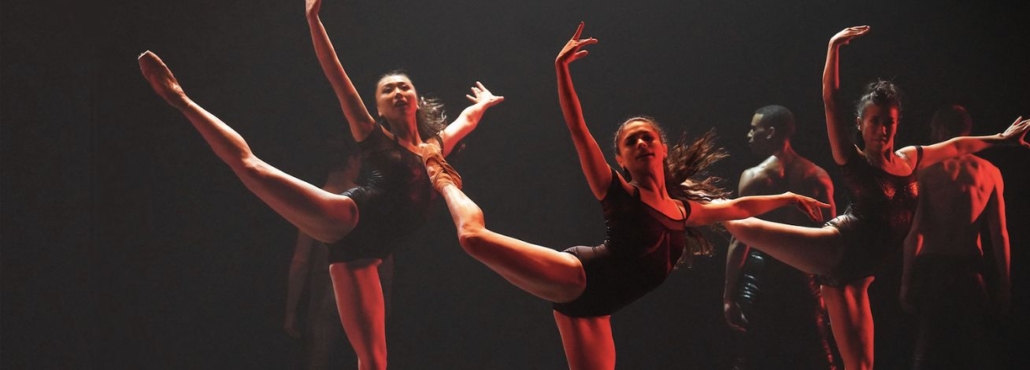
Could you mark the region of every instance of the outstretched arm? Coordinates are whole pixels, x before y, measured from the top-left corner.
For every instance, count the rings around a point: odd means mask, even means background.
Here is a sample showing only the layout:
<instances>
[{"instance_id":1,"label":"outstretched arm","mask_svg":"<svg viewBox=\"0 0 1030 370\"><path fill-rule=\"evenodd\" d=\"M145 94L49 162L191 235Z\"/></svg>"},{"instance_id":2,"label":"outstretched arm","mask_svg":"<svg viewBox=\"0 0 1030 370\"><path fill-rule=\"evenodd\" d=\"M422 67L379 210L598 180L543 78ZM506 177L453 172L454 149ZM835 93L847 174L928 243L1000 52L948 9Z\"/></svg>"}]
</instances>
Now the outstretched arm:
<instances>
[{"instance_id":1,"label":"outstretched arm","mask_svg":"<svg viewBox=\"0 0 1030 370\"><path fill-rule=\"evenodd\" d=\"M375 122L362 101L356 89L343 68L338 58L330 40L318 16L322 0L306 0L306 15L315 51L320 64L325 74L333 88L338 98L353 137L357 141L363 141L375 126Z\"/></svg>"},{"instance_id":2,"label":"outstretched arm","mask_svg":"<svg viewBox=\"0 0 1030 370\"><path fill-rule=\"evenodd\" d=\"M760 215L781 207L793 204L801 211L814 221L821 221L823 216L822 209L831 208L830 204L824 203L812 198L787 192L782 194L770 195L746 196L726 201L706 203L690 201L691 213L687 221L688 226L700 226L724 221L737 220Z\"/></svg>"},{"instance_id":3,"label":"outstretched arm","mask_svg":"<svg viewBox=\"0 0 1030 370\"><path fill-rule=\"evenodd\" d=\"M472 95L465 95L473 104L463 110L456 120L446 127L440 134L444 147L440 150L445 157L450 153L456 143L462 139L475 129L486 110L504 100L504 96L495 96L481 83L477 81L475 86L471 88Z\"/></svg>"},{"instance_id":4,"label":"outstretched arm","mask_svg":"<svg viewBox=\"0 0 1030 370\"><path fill-rule=\"evenodd\" d=\"M830 39L828 47L822 82L823 98L828 137L835 162L842 165L846 163L850 157L854 155L856 151L849 138L848 131L848 125L843 118L838 105L840 85L839 80L839 51L840 47L849 43L852 39L860 36L869 31L869 26L850 27L839 32Z\"/></svg>"},{"instance_id":5,"label":"outstretched arm","mask_svg":"<svg viewBox=\"0 0 1030 370\"><path fill-rule=\"evenodd\" d=\"M922 158L918 164L921 167L926 167L947 159L977 152L996 145L1004 145L1019 146L1030 149L1030 144L1024 139L1030 126L1030 120L1024 120L1020 116L1002 133L985 136L961 136L928 146L924 146ZM917 155L915 146L909 146L898 150L900 154L909 159L910 165L914 166Z\"/></svg>"},{"instance_id":6,"label":"outstretched arm","mask_svg":"<svg viewBox=\"0 0 1030 370\"><path fill-rule=\"evenodd\" d=\"M574 88L568 65L572 62L587 55L588 51L580 49L585 46L597 43L595 38L579 39L585 24L581 22L575 33L560 52L555 61L558 85L558 91L560 104L575 147L579 156L581 166L589 186L597 199L603 199L611 182L615 180L611 176L611 172L600 148L586 126L579 100Z\"/></svg>"}]
</instances>

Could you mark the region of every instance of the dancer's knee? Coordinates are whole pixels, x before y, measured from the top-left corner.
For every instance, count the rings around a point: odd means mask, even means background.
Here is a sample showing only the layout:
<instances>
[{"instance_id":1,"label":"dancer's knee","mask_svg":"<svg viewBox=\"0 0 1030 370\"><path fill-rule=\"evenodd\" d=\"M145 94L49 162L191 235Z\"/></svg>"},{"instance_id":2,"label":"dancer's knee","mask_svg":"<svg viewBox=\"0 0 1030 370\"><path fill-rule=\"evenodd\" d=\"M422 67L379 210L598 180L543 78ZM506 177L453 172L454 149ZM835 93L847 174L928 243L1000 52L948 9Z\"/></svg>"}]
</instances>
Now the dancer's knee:
<instances>
[{"instance_id":1,"label":"dancer's knee","mask_svg":"<svg viewBox=\"0 0 1030 370\"><path fill-rule=\"evenodd\" d=\"M459 227L458 234L459 243L465 251L471 255L478 255L481 250L486 246L486 241L485 239L487 231L481 222L465 222Z\"/></svg>"},{"instance_id":2,"label":"dancer's knee","mask_svg":"<svg viewBox=\"0 0 1030 370\"><path fill-rule=\"evenodd\" d=\"M237 174L242 180L246 181L259 178L266 176L270 168L266 163L249 152L238 152L236 153L229 152L225 153L217 153Z\"/></svg>"}]
</instances>

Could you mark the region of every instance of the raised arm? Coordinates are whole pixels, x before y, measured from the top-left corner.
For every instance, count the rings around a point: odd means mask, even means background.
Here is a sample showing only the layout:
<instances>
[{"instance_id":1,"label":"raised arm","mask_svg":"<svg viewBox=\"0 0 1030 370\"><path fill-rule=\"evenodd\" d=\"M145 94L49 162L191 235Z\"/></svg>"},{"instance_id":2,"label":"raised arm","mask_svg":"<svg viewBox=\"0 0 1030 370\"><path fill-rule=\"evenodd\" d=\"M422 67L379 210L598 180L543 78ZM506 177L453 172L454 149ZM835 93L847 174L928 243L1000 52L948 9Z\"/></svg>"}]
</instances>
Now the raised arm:
<instances>
[{"instance_id":1,"label":"raised arm","mask_svg":"<svg viewBox=\"0 0 1030 370\"><path fill-rule=\"evenodd\" d=\"M688 226L700 226L719 222L737 220L760 215L781 207L789 205L794 205L812 220L817 222L822 221L823 217L822 209L829 209L831 205L806 196L788 192L776 195L766 195L746 196L731 200L710 203L690 201L691 213L687 221Z\"/></svg>"},{"instance_id":2,"label":"raised arm","mask_svg":"<svg viewBox=\"0 0 1030 370\"><path fill-rule=\"evenodd\" d=\"M1003 132L995 135L981 136L960 136L935 144L923 147L923 154L918 166L924 168L947 159L977 152L996 145L1020 146L1026 148L1030 148L1030 144L1024 139L1030 126L1030 120L1024 120L1020 116ZM916 147L909 146L898 150L900 154L909 159L911 165L916 166Z\"/></svg>"},{"instance_id":3,"label":"raised arm","mask_svg":"<svg viewBox=\"0 0 1030 370\"><path fill-rule=\"evenodd\" d=\"M465 95L473 104L462 111L458 118L444 129L440 134L444 147L440 150L445 157L450 153L456 143L462 139L475 129L486 110L504 100L504 96L495 96L481 83L477 81L475 86L471 88L472 95Z\"/></svg>"},{"instance_id":4,"label":"raised arm","mask_svg":"<svg viewBox=\"0 0 1030 370\"><path fill-rule=\"evenodd\" d=\"M845 164L851 156L855 155L856 151L849 137L849 125L841 115L841 111L838 105L840 85L839 80L839 51L840 47L849 43L852 39L862 35L869 31L869 26L848 27L839 32L830 39L827 52L822 81L823 98L828 137L834 159L837 164Z\"/></svg>"},{"instance_id":5,"label":"raised arm","mask_svg":"<svg viewBox=\"0 0 1030 370\"><path fill-rule=\"evenodd\" d=\"M356 89L341 64L318 15L322 0L306 0L306 15L315 51L320 64L325 74L333 88L337 96L353 137L357 141L363 141L375 126L375 122L362 101Z\"/></svg>"},{"instance_id":6,"label":"raised arm","mask_svg":"<svg viewBox=\"0 0 1030 370\"><path fill-rule=\"evenodd\" d=\"M587 55L588 51L580 49L585 46L597 43L595 38L579 39L585 24L581 22L575 33L560 52L555 61L557 77L559 101L562 111L580 160L581 166L589 186L597 199L603 199L611 182L615 180L611 176L611 172L600 148L586 126L579 100L574 88L568 65L572 62Z\"/></svg>"}]
</instances>

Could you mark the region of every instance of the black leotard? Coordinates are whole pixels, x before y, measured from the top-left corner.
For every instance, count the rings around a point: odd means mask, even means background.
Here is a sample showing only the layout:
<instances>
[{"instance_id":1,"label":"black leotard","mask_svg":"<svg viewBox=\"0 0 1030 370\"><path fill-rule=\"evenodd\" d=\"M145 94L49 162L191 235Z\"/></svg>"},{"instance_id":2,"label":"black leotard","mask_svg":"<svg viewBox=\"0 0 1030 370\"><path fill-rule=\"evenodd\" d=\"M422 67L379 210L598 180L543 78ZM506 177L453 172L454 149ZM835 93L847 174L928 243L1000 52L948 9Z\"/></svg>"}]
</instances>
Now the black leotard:
<instances>
[{"instance_id":1,"label":"black leotard","mask_svg":"<svg viewBox=\"0 0 1030 370\"><path fill-rule=\"evenodd\" d=\"M918 189L915 171L906 176L895 176L871 165L859 154L851 157L847 163L841 166L843 180L851 202L844 213L826 224L837 228L844 240L844 255L841 261L830 274L818 277L823 285L840 286L875 274L893 251L899 250L910 228L917 203ZM916 145L917 157L913 169L917 168L922 156L922 147Z\"/></svg>"},{"instance_id":2,"label":"black leotard","mask_svg":"<svg viewBox=\"0 0 1030 370\"><path fill-rule=\"evenodd\" d=\"M604 243L595 247L573 247L563 251L572 254L581 260L587 280L585 289L581 295L571 302L553 303L553 309L569 317L592 317L610 315L659 286L673 269L687 247L686 227L685 223L690 213L689 203L684 202L685 212L681 220L670 218L641 201L639 197L639 190L634 187L634 194L629 194L621 184L618 176L613 169L611 183L605 198L601 200L607 227L607 237Z\"/></svg>"},{"instance_id":3,"label":"black leotard","mask_svg":"<svg viewBox=\"0 0 1030 370\"><path fill-rule=\"evenodd\" d=\"M358 144L361 150L363 167L370 170L364 185L348 190L341 194L353 199L357 205L359 216L358 223L352 231L342 239L329 245L329 263L346 262L369 258L384 258L426 221L430 205L437 193L433 191L421 158L387 136L380 125L376 125L367 138Z\"/></svg>"}]
</instances>

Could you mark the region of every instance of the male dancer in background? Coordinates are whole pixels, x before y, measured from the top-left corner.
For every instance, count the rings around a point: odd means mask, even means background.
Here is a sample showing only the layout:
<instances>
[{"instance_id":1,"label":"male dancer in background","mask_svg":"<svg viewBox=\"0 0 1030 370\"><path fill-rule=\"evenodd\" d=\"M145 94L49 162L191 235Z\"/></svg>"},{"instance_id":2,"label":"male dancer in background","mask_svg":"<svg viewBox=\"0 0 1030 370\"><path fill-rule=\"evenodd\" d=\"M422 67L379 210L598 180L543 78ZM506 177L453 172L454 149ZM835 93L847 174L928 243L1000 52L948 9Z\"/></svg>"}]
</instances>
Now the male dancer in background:
<instances>
[{"instance_id":1,"label":"male dancer in background","mask_svg":"<svg viewBox=\"0 0 1030 370\"><path fill-rule=\"evenodd\" d=\"M827 341L828 335L822 298L813 276L802 272L733 239L728 249L724 295L724 311L727 322L732 329L741 333L733 369L835 369L834 357ZM796 153L792 148L790 139L795 129L794 115L783 106L771 105L758 109L754 114L748 136L750 148L756 155L767 158L760 164L743 172L739 184L739 196L777 194L788 191L807 196L831 204L825 219L835 216L832 181L824 170ZM767 214L761 219L803 226L818 226L796 209L784 208Z\"/></svg>"},{"instance_id":2,"label":"male dancer in background","mask_svg":"<svg viewBox=\"0 0 1030 370\"><path fill-rule=\"evenodd\" d=\"M1003 195L1003 182L999 169L987 161L970 154L945 160L918 172L920 194L919 205L904 250L904 265L901 294L902 306L917 317L918 329L914 362L914 369L967 368L996 368L984 326L989 300L983 272L993 270L995 278L992 293L995 313L1005 313L1010 301L1010 254ZM965 108L956 105L936 111L931 123L931 137L934 142L941 142L957 136L968 135L971 129L971 119ZM981 241L985 235L990 239L993 256L994 269L983 270L987 263Z\"/></svg>"}]
</instances>

